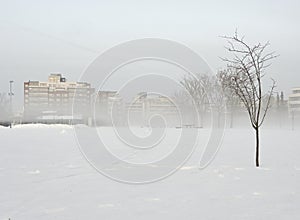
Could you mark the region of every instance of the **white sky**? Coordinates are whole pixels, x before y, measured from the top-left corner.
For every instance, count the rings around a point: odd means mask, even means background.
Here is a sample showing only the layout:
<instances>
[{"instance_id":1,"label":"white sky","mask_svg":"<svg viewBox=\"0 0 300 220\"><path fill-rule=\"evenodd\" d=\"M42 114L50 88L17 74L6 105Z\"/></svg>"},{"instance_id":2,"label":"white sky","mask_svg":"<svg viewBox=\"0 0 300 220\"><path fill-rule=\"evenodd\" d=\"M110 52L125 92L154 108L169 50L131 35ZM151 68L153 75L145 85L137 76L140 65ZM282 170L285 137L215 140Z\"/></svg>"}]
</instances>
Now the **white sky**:
<instances>
[{"instance_id":1,"label":"white sky","mask_svg":"<svg viewBox=\"0 0 300 220\"><path fill-rule=\"evenodd\" d=\"M211 0L207 1L108 1L31 1L0 0L0 92L8 92L8 81L12 79L15 81L14 88L17 102L21 103L23 95L23 82L30 80L46 80L50 72L62 72L71 81L75 81L94 58L106 49L125 41L141 38L150 37L164 38L181 42L198 52L215 71L224 66L219 57L225 54L223 46L225 42L217 36L233 34L236 28L243 34L250 43L271 41L271 48L281 56L273 61L273 65L269 72L269 76L277 80L279 91L284 90L287 96L290 92L290 87L300 86L299 65L300 61L298 52L300 48L298 40L300 39L299 23L300 19L299 11L300 5L299 1L254 0L250 1L237 1L232 0L222 1Z\"/></svg>"}]
</instances>

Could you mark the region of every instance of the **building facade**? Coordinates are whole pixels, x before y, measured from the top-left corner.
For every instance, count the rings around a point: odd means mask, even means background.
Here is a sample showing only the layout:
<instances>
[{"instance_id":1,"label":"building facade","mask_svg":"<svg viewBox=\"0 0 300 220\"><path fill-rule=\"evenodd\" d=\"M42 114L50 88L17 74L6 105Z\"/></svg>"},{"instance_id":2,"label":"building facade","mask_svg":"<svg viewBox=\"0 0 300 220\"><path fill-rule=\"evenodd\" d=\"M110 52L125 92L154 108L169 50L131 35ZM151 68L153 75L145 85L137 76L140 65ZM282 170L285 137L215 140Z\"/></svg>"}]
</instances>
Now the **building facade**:
<instances>
[{"instance_id":1,"label":"building facade","mask_svg":"<svg viewBox=\"0 0 300 220\"><path fill-rule=\"evenodd\" d=\"M300 115L300 87L296 87L298 88L294 88L292 89L292 93L293 94L289 95L288 103L288 107L290 115Z\"/></svg>"},{"instance_id":2,"label":"building facade","mask_svg":"<svg viewBox=\"0 0 300 220\"><path fill-rule=\"evenodd\" d=\"M90 84L85 82L69 82L60 74L51 74L48 78L48 82L32 81L24 82L24 119L33 121L38 120L38 121L59 119L60 120L68 120L76 118L81 119L88 117L90 106L91 100L91 96L94 90L92 89Z\"/></svg>"},{"instance_id":3,"label":"building facade","mask_svg":"<svg viewBox=\"0 0 300 220\"><path fill-rule=\"evenodd\" d=\"M95 107L95 116L96 124L101 125L103 125L122 124L123 116L123 103L122 99L119 94L115 91L98 91L96 95L95 104L94 109Z\"/></svg>"},{"instance_id":4,"label":"building facade","mask_svg":"<svg viewBox=\"0 0 300 220\"><path fill-rule=\"evenodd\" d=\"M136 124L144 126L149 126L150 120L153 116L158 115L162 116L167 124L171 126L176 126L179 122L178 116L179 114L176 107L168 97L156 94L150 94L146 92L140 92L131 103L126 103L125 113L128 119L132 124Z\"/></svg>"}]
</instances>

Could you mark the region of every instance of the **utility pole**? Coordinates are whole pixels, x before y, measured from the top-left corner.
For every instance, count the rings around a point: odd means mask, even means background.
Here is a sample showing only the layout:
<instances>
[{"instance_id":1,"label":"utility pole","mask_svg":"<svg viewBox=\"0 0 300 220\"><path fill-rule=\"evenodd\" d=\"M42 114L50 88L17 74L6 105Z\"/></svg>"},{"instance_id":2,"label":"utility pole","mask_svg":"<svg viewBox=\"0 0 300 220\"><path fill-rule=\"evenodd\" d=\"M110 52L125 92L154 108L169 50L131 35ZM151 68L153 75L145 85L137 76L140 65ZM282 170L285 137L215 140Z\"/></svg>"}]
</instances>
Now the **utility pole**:
<instances>
[{"instance_id":1,"label":"utility pole","mask_svg":"<svg viewBox=\"0 0 300 220\"><path fill-rule=\"evenodd\" d=\"M10 128L12 127L13 113L12 98L14 94L12 90L12 85L14 81L12 80L10 80L9 83L9 92L8 94L10 98Z\"/></svg>"}]
</instances>

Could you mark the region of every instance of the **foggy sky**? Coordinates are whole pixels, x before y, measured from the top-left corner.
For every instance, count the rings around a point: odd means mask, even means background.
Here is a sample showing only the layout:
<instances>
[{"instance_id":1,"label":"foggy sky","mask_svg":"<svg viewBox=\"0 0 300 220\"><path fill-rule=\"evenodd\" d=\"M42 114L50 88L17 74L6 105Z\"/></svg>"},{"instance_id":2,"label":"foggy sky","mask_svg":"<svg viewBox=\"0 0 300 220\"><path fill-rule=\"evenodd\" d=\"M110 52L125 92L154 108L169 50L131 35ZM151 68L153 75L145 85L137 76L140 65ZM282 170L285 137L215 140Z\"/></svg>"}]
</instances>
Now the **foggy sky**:
<instances>
[{"instance_id":1,"label":"foggy sky","mask_svg":"<svg viewBox=\"0 0 300 220\"><path fill-rule=\"evenodd\" d=\"M207 1L93 1L28 1L0 0L0 92L8 92L8 80L15 80L14 89L16 103L21 106L23 99L23 82L30 80L46 81L48 76L52 72L59 72L64 74L69 81L76 81L84 70L102 51L122 42L140 38L151 37L169 39L182 43L198 52L207 62L214 72L224 66L219 57L225 56L224 41L218 36L234 34L236 27L249 43L270 41L272 50L276 51L281 56L274 61L268 76L274 78L277 82L277 91L283 90L288 96L292 87L300 86L299 61L299 32L300 16L298 12L300 7L299 1L281 1L271 0L261 1L257 0L251 1L217 1L213 0Z\"/></svg>"}]
</instances>

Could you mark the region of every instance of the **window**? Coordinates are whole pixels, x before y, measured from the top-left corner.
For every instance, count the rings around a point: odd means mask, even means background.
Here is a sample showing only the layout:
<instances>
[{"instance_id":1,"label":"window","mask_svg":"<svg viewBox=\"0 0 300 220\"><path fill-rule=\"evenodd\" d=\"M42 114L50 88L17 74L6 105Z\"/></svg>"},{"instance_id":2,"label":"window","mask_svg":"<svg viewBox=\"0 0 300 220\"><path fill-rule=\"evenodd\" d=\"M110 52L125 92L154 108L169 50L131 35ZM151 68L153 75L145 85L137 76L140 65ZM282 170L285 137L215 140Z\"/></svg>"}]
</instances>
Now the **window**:
<instances>
[{"instance_id":1,"label":"window","mask_svg":"<svg viewBox=\"0 0 300 220\"><path fill-rule=\"evenodd\" d=\"M298 97L289 97L289 100L292 101L300 101L300 96Z\"/></svg>"}]
</instances>

